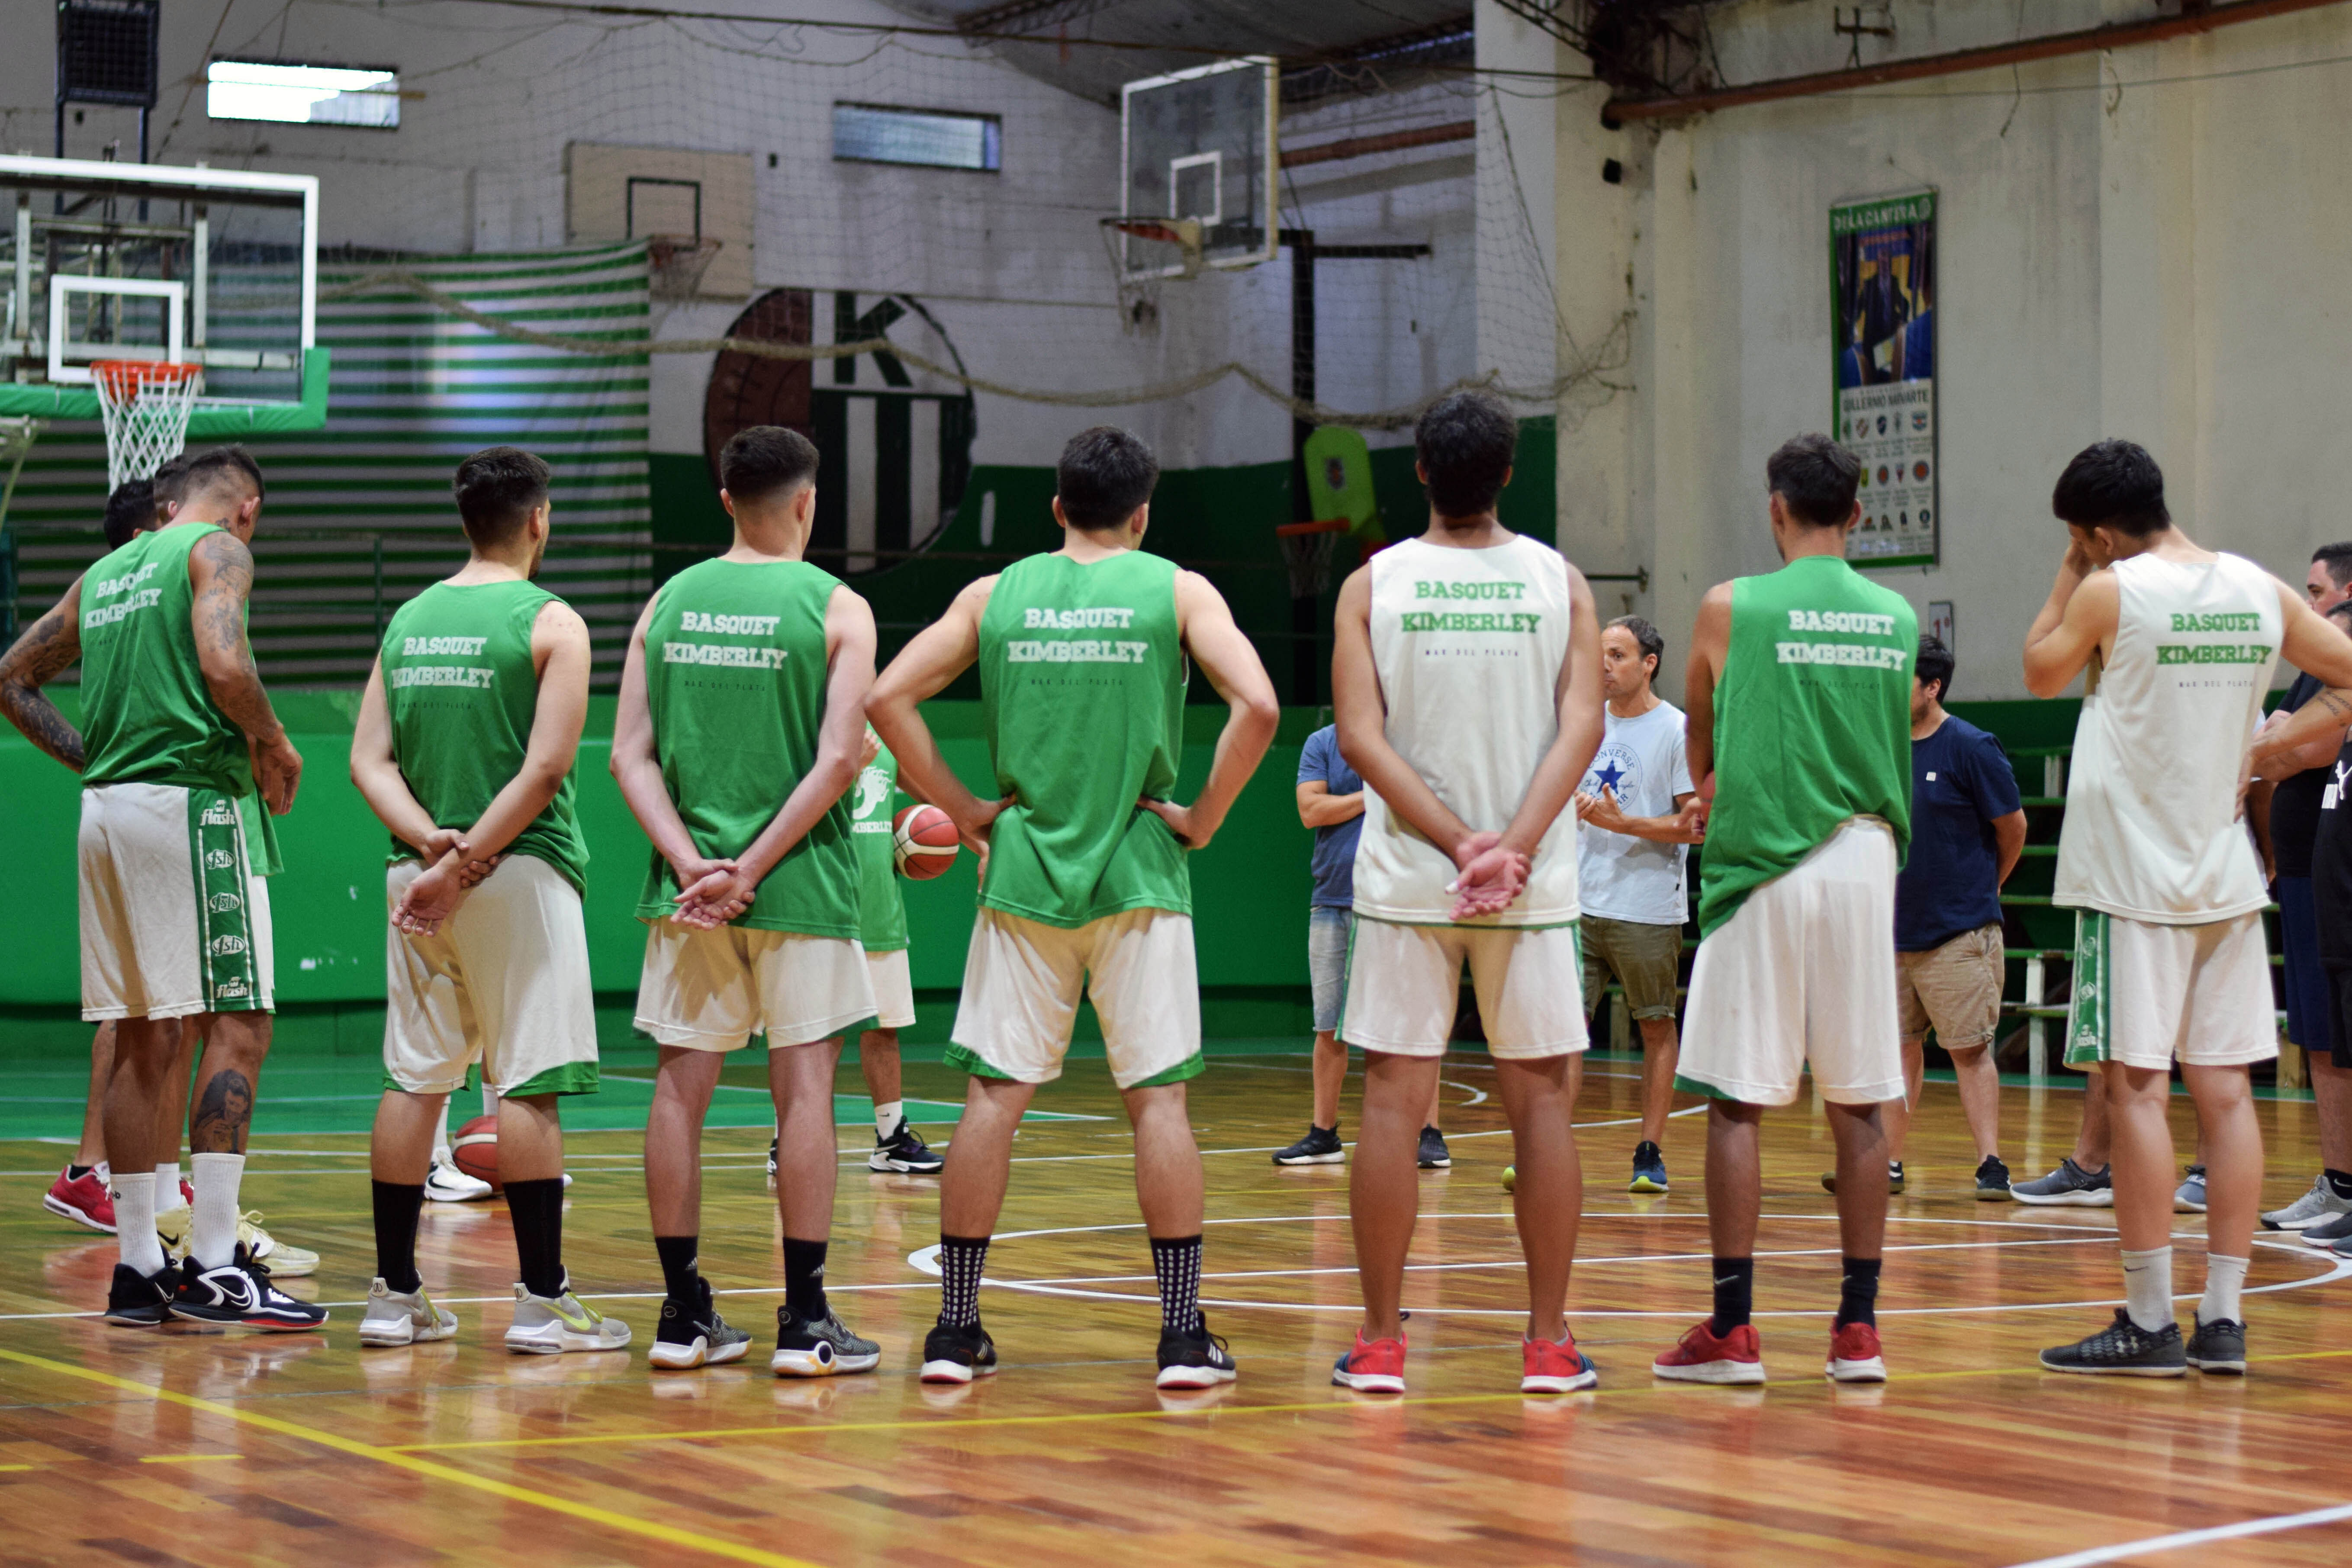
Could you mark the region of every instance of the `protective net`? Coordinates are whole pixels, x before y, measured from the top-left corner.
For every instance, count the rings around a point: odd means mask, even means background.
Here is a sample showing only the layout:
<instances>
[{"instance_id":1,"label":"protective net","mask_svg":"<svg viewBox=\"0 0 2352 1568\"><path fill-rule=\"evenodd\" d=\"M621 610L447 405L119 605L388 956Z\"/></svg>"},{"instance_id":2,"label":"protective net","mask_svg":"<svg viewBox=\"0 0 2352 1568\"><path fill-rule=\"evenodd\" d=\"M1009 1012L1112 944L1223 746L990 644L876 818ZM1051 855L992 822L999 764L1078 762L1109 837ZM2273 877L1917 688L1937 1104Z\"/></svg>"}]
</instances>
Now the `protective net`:
<instances>
[{"instance_id":1,"label":"protective net","mask_svg":"<svg viewBox=\"0 0 2352 1568\"><path fill-rule=\"evenodd\" d=\"M152 361L99 361L90 365L107 441L110 489L132 479L146 479L184 448L190 414L203 384L203 372L198 365Z\"/></svg>"}]
</instances>

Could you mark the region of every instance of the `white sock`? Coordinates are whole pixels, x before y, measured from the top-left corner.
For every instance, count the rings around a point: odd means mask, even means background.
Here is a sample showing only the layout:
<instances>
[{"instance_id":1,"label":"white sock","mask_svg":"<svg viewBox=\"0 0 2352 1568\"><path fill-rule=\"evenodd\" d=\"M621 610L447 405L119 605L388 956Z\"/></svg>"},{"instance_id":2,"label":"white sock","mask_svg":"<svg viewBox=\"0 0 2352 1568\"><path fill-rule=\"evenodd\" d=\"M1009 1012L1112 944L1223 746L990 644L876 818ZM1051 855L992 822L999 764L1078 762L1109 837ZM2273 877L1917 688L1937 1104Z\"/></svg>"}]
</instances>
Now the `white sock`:
<instances>
[{"instance_id":1,"label":"white sock","mask_svg":"<svg viewBox=\"0 0 2352 1568\"><path fill-rule=\"evenodd\" d=\"M485 1079L480 1086L482 1115L496 1115L499 1110L499 1097L498 1093Z\"/></svg>"},{"instance_id":2,"label":"white sock","mask_svg":"<svg viewBox=\"0 0 2352 1568\"><path fill-rule=\"evenodd\" d=\"M93 1167L95 1173L101 1184L110 1184L111 1180L111 1168L109 1163L102 1160Z\"/></svg>"},{"instance_id":3,"label":"white sock","mask_svg":"<svg viewBox=\"0 0 2352 1568\"><path fill-rule=\"evenodd\" d=\"M895 1132L903 1120L903 1101L895 1100L887 1103L877 1103L874 1108L874 1117L878 1137L887 1139Z\"/></svg>"},{"instance_id":4,"label":"white sock","mask_svg":"<svg viewBox=\"0 0 2352 1568\"><path fill-rule=\"evenodd\" d=\"M201 1152L191 1156L194 1198L190 1255L201 1270L220 1268L233 1261L237 1229L239 1187L247 1159L244 1155Z\"/></svg>"},{"instance_id":5,"label":"white sock","mask_svg":"<svg viewBox=\"0 0 2352 1568\"><path fill-rule=\"evenodd\" d=\"M2250 1264L2250 1258L2235 1258L2209 1253L2205 1292L2196 1310L2196 1321L2200 1326L2223 1319L2242 1322L2241 1294Z\"/></svg>"},{"instance_id":6,"label":"white sock","mask_svg":"<svg viewBox=\"0 0 2352 1568\"><path fill-rule=\"evenodd\" d=\"M454 1159L446 1123L436 1126L430 1157L431 1163L444 1165L454 1165Z\"/></svg>"},{"instance_id":7,"label":"white sock","mask_svg":"<svg viewBox=\"0 0 2352 1568\"><path fill-rule=\"evenodd\" d=\"M2172 1248L2168 1246L2142 1251L2125 1250L2120 1253L2125 1277L2127 1312L2132 1321L2144 1331L2156 1332L2174 1321L2172 1300Z\"/></svg>"},{"instance_id":8,"label":"white sock","mask_svg":"<svg viewBox=\"0 0 2352 1568\"><path fill-rule=\"evenodd\" d=\"M117 1225L120 1261L143 1277L152 1276L163 1268L165 1260L154 1225L154 1172L115 1176L112 1183Z\"/></svg>"},{"instance_id":9,"label":"white sock","mask_svg":"<svg viewBox=\"0 0 2352 1568\"><path fill-rule=\"evenodd\" d=\"M181 1189L181 1167L178 1161L166 1164L159 1164L155 1169L154 1205L156 1214L160 1215L184 1206L186 1200Z\"/></svg>"}]
</instances>

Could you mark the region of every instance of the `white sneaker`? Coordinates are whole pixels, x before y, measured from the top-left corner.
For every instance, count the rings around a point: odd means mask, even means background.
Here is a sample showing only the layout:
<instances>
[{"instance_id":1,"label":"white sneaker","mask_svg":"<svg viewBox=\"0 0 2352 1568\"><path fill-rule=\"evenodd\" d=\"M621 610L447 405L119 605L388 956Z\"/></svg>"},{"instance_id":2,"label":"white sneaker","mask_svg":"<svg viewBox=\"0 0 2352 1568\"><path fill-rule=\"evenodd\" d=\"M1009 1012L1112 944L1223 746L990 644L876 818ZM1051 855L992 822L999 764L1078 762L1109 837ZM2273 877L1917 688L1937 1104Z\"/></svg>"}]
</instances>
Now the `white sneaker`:
<instances>
[{"instance_id":1,"label":"white sneaker","mask_svg":"<svg viewBox=\"0 0 2352 1568\"><path fill-rule=\"evenodd\" d=\"M373 1279L358 1334L364 1346L393 1347L451 1338L459 1325L455 1315L435 1305L422 1288L412 1293L392 1292L382 1278Z\"/></svg>"},{"instance_id":2,"label":"white sneaker","mask_svg":"<svg viewBox=\"0 0 2352 1568\"><path fill-rule=\"evenodd\" d=\"M425 1185L425 1195L427 1200L446 1203L480 1201L493 1195L490 1184L462 1171L453 1164L436 1158L431 1164Z\"/></svg>"},{"instance_id":3,"label":"white sneaker","mask_svg":"<svg viewBox=\"0 0 2352 1568\"><path fill-rule=\"evenodd\" d=\"M506 1348L517 1353L554 1354L571 1352L622 1351L630 1343L631 1331L625 1323L607 1318L577 1300L570 1290L568 1287L557 1298L534 1297L521 1282L514 1287L516 1304L514 1321L505 1334Z\"/></svg>"}]
</instances>

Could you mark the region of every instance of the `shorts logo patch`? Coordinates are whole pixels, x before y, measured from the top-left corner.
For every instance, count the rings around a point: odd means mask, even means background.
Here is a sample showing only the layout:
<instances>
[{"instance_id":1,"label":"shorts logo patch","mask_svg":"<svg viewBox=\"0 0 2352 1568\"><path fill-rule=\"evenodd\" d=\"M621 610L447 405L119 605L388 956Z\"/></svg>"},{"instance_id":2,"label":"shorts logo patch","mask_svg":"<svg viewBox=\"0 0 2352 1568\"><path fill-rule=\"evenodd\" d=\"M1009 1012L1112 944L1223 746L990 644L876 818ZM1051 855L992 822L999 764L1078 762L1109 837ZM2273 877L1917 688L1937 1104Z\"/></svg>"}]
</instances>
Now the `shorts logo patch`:
<instances>
[{"instance_id":1,"label":"shorts logo patch","mask_svg":"<svg viewBox=\"0 0 2352 1568\"><path fill-rule=\"evenodd\" d=\"M241 821L235 799L215 791L190 790L188 806L192 864L195 869L194 898L205 1000L213 1010L241 1010L261 1004L257 955L247 904L247 868Z\"/></svg>"},{"instance_id":2,"label":"shorts logo patch","mask_svg":"<svg viewBox=\"0 0 2352 1568\"><path fill-rule=\"evenodd\" d=\"M205 808L200 818L200 825L207 827L233 825L237 819L236 809L232 804L217 801Z\"/></svg>"},{"instance_id":3,"label":"shorts logo patch","mask_svg":"<svg viewBox=\"0 0 2352 1568\"><path fill-rule=\"evenodd\" d=\"M233 913L243 908L243 900L236 894L222 892L211 894L207 901L208 910L215 913Z\"/></svg>"},{"instance_id":4,"label":"shorts logo patch","mask_svg":"<svg viewBox=\"0 0 2352 1568\"><path fill-rule=\"evenodd\" d=\"M248 944L244 937L233 934L214 937L208 944L207 951L215 956L231 956L247 952Z\"/></svg>"},{"instance_id":5,"label":"shorts logo patch","mask_svg":"<svg viewBox=\"0 0 2352 1568\"><path fill-rule=\"evenodd\" d=\"M204 852L203 866L208 871L223 871L234 869L236 864L236 853L229 849L208 849Z\"/></svg>"}]
</instances>

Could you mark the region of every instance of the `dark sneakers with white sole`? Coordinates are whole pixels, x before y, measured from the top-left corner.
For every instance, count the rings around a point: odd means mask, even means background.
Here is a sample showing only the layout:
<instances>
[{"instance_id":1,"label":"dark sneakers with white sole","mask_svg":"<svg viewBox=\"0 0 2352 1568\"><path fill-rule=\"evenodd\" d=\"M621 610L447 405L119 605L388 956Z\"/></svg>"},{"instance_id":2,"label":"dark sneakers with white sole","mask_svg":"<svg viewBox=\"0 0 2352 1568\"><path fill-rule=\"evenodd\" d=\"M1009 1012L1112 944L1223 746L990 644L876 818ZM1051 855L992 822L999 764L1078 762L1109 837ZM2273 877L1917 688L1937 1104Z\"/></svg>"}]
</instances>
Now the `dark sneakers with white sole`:
<instances>
[{"instance_id":1,"label":"dark sneakers with white sole","mask_svg":"<svg viewBox=\"0 0 2352 1568\"><path fill-rule=\"evenodd\" d=\"M159 1327L170 1319L172 1303L179 1287L179 1269L168 1258L163 1268L152 1276L141 1276L130 1266L119 1263L114 1266L104 1321L123 1327Z\"/></svg>"},{"instance_id":2,"label":"dark sneakers with white sole","mask_svg":"<svg viewBox=\"0 0 2352 1568\"><path fill-rule=\"evenodd\" d=\"M181 1268L178 1288L171 1302L171 1315L182 1321L213 1328L243 1327L275 1331L308 1331L320 1329L328 1315L326 1310L289 1296L271 1286L269 1269L253 1259L243 1244L238 1243L230 1264L203 1270L192 1260Z\"/></svg>"},{"instance_id":3,"label":"dark sneakers with white sole","mask_svg":"<svg viewBox=\"0 0 2352 1568\"><path fill-rule=\"evenodd\" d=\"M778 1345L772 1357L771 1369L777 1376L810 1377L869 1372L878 1365L880 1346L850 1331L830 1309L820 1319L805 1319L796 1316L788 1305L778 1307Z\"/></svg>"},{"instance_id":4,"label":"dark sneakers with white sole","mask_svg":"<svg viewBox=\"0 0 2352 1568\"><path fill-rule=\"evenodd\" d=\"M1196 1327L1190 1335L1163 1328L1157 1349L1158 1371L1155 1383L1160 1389L1201 1389L1236 1380L1238 1367L1223 1339L1208 1331L1204 1316L1196 1314Z\"/></svg>"},{"instance_id":5,"label":"dark sneakers with white sole","mask_svg":"<svg viewBox=\"0 0 2352 1568\"><path fill-rule=\"evenodd\" d=\"M961 1384L994 1374L998 1369L997 1352L992 1339L977 1321L967 1327L936 1323L926 1337L919 1376L923 1383Z\"/></svg>"},{"instance_id":6,"label":"dark sneakers with white sole","mask_svg":"<svg viewBox=\"0 0 2352 1568\"><path fill-rule=\"evenodd\" d=\"M725 1364L743 1358L752 1339L747 1331L728 1323L716 1310L710 1285L697 1276L698 1299L686 1302L666 1296L660 1310L655 1340L648 1352L650 1365L663 1370L684 1370Z\"/></svg>"},{"instance_id":7,"label":"dark sneakers with white sole","mask_svg":"<svg viewBox=\"0 0 2352 1568\"><path fill-rule=\"evenodd\" d=\"M2069 1373L2147 1377L2184 1377L2188 1365L2183 1341L2177 1323L2169 1321L2154 1332L2137 1326L2125 1308L2116 1308L2112 1324L2077 1342L2043 1351L2039 1359L2043 1369Z\"/></svg>"}]
</instances>

